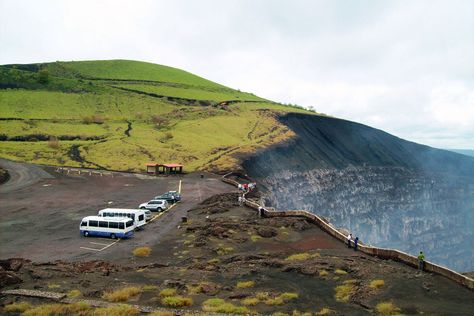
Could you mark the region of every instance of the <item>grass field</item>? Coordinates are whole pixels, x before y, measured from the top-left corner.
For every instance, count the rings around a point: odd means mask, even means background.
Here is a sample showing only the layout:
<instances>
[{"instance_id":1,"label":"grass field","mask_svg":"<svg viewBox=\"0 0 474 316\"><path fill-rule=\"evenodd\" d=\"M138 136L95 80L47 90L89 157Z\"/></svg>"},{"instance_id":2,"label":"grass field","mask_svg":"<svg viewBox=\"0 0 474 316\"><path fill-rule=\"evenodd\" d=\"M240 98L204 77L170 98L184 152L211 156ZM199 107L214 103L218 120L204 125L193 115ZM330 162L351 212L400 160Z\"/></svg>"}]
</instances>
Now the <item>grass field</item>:
<instances>
[{"instance_id":1,"label":"grass field","mask_svg":"<svg viewBox=\"0 0 474 316\"><path fill-rule=\"evenodd\" d=\"M141 62L114 60L113 61L61 62L42 64L0 66L0 157L10 159L50 165L78 166L131 171L144 171L144 163L152 161L165 163L178 162L185 164L185 171L203 170L222 171L238 168L240 154L248 153L292 137L293 132L278 122L277 115L288 112L311 112L298 108L286 106L267 101L251 94L231 89L178 69ZM161 96L207 101L206 106L190 103L183 105L164 98L143 94L139 92L151 93ZM138 91L124 91L115 87L121 87ZM221 102L230 100L235 101L229 105Z\"/></svg>"}]
</instances>

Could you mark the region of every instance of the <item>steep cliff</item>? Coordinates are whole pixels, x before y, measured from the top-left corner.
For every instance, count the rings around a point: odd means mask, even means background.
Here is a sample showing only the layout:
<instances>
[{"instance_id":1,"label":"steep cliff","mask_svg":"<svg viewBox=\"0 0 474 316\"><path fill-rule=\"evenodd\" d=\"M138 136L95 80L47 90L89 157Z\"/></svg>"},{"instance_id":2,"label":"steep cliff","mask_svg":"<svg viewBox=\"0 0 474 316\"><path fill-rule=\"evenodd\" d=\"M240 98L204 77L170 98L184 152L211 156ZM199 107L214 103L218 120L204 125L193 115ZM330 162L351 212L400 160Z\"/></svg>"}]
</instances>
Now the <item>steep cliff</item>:
<instances>
[{"instance_id":1,"label":"steep cliff","mask_svg":"<svg viewBox=\"0 0 474 316\"><path fill-rule=\"evenodd\" d=\"M244 165L249 174L258 180L265 189L268 203L280 209L305 209L327 217L336 225L347 228L367 243L385 247L391 247L414 253L423 250L427 253L428 259L460 271L468 271L474 269L474 251L470 245L474 239L474 159L472 158L406 141L376 129L356 123L332 118L295 114L289 114L279 119L298 135L292 141L268 149L249 158Z\"/></svg>"}]
</instances>

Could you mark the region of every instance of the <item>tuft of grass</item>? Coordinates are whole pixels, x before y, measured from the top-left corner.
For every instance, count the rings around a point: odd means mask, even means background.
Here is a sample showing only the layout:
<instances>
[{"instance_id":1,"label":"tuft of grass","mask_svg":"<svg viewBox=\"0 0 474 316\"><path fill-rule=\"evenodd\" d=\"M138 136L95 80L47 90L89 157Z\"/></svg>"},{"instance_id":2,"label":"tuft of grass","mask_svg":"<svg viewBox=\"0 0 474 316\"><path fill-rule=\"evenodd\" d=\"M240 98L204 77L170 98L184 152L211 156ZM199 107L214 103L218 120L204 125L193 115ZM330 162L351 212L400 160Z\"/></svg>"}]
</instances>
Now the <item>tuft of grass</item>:
<instances>
[{"instance_id":1,"label":"tuft of grass","mask_svg":"<svg viewBox=\"0 0 474 316\"><path fill-rule=\"evenodd\" d=\"M238 282L236 286L237 289L250 288L254 286L255 284L255 282L251 280L250 281L246 281Z\"/></svg>"},{"instance_id":2,"label":"tuft of grass","mask_svg":"<svg viewBox=\"0 0 474 316\"><path fill-rule=\"evenodd\" d=\"M251 235L250 238L252 242L255 242L263 238L257 235Z\"/></svg>"},{"instance_id":3,"label":"tuft of grass","mask_svg":"<svg viewBox=\"0 0 474 316\"><path fill-rule=\"evenodd\" d=\"M233 252L234 250L234 248L232 247L219 247L217 250L217 254L221 256L224 255L226 255Z\"/></svg>"},{"instance_id":4,"label":"tuft of grass","mask_svg":"<svg viewBox=\"0 0 474 316\"><path fill-rule=\"evenodd\" d=\"M329 274L328 271L327 271L324 269L323 269L319 271L319 276L324 277L328 275Z\"/></svg>"},{"instance_id":5,"label":"tuft of grass","mask_svg":"<svg viewBox=\"0 0 474 316\"><path fill-rule=\"evenodd\" d=\"M334 273L338 275L347 275L348 272L344 270L340 269L336 269Z\"/></svg>"},{"instance_id":6,"label":"tuft of grass","mask_svg":"<svg viewBox=\"0 0 474 316\"><path fill-rule=\"evenodd\" d=\"M23 301L19 301L21 302L16 302L6 305L3 309L4 312L13 313L22 313L32 308L32 306L29 302Z\"/></svg>"},{"instance_id":7,"label":"tuft of grass","mask_svg":"<svg viewBox=\"0 0 474 316\"><path fill-rule=\"evenodd\" d=\"M76 298L81 296L82 294L80 290L75 289L73 290L72 290L67 293L67 297L70 298Z\"/></svg>"},{"instance_id":8,"label":"tuft of grass","mask_svg":"<svg viewBox=\"0 0 474 316\"><path fill-rule=\"evenodd\" d=\"M376 305L376 311L382 316L389 316L399 314L397 313L401 310L391 302L382 302Z\"/></svg>"},{"instance_id":9,"label":"tuft of grass","mask_svg":"<svg viewBox=\"0 0 474 316\"><path fill-rule=\"evenodd\" d=\"M48 289L57 289L61 287L61 285L57 284L48 284Z\"/></svg>"},{"instance_id":10,"label":"tuft of grass","mask_svg":"<svg viewBox=\"0 0 474 316\"><path fill-rule=\"evenodd\" d=\"M226 313L241 314L247 314L250 312L246 306L237 306L231 303L227 302L223 299L219 298L212 298L203 302L202 307L203 311L208 312Z\"/></svg>"},{"instance_id":11,"label":"tuft of grass","mask_svg":"<svg viewBox=\"0 0 474 316\"><path fill-rule=\"evenodd\" d=\"M111 302L123 302L127 301L132 297L136 296L142 293L142 289L139 287L126 287L124 288L110 292L105 292L102 297L104 299Z\"/></svg>"},{"instance_id":12,"label":"tuft of grass","mask_svg":"<svg viewBox=\"0 0 474 316\"><path fill-rule=\"evenodd\" d=\"M151 248L149 247L138 247L133 250L133 255L136 257L148 257L151 253Z\"/></svg>"},{"instance_id":13,"label":"tuft of grass","mask_svg":"<svg viewBox=\"0 0 474 316\"><path fill-rule=\"evenodd\" d=\"M25 311L20 315L25 316L41 316L46 315L44 316L55 315L85 315L91 311L90 305L85 302L79 302L71 304L44 304L33 307ZM116 316L114 315L108 314L107 316ZM102 316L101 314L97 316Z\"/></svg>"},{"instance_id":14,"label":"tuft of grass","mask_svg":"<svg viewBox=\"0 0 474 316\"><path fill-rule=\"evenodd\" d=\"M216 258L215 258L208 260L207 263L212 264L216 264L220 262L220 259Z\"/></svg>"},{"instance_id":15,"label":"tuft of grass","mask_svg":"<svg viewBox=\"0 0 474 316\"><path fill-rule=\"evenodd\" d=\"M175 314L173 312L163 311L155 311L148 315L151 316L174 316Z\"/></svg>"},{"instance_id":16,"label":"tuft of grass","mask_svg":"<svg viewBox=\"0 0 474 316\"><path fill-rule=\"evenodd\" d=\"M353 294L355 290L355 287L353 283L348 282L338 286L335 289L335 299L340 302L348 302Z\"/></svg>"},{"instance_id":17,"label":"tuft of grass","mask_svg":"<svg viewBox=\"0 0 474 316\"><path fill-rule=\"evenodd\" d=\"M385 284L384 280L381 279L371 280L369 287L370 285L370 288L374 289L378 289L384 286Z\"/></svg>"},{"instance_id":18,"label":"tuft of grass","mask_svg":"<svg viewBox=\"0 0 474 316\"><path fill-rule=\"evenodd\" d=\"M103 117L99 115L92 115L88 116L84 116L82 119L83 123L86 124L103 124L105 120L104 117Z\"/></svg>"},{"instance_id":19,"label":"tuft of grass","mask_svg":"<svg viewBox=\"0 0 474 316\"><path fill-rule=\"evenodd\" d=\"M165 296L167 297L163 297L161 301L163 305L167 306L168 307L175 307L173 308L180 307L185 307L190 306L194 303L193 302L192 298L180 296Z\"/></svg>"},{"instance_id":20,"label":"tuft of grass","mask_svg":"<svg viewBox=\"0 0 474 316\"><path fill-rule=\"evenodd\" d=\"M162 290L161 290L159 294L160 297L164 297L173 296L177 295L177 290L174 288L166 288Z\"/></svg>"},{"instance_id":21,"label":"tuft of grass","mask_svg":"<svg viewBox=\"0 0 474 316\"><path fill-rule=\"evenodd\" d=\"M325 316L330 315L334 312L332 310L327 307L322 308L321 310L314 315L318 316Z\"/></svg>"},{"instance_id":22,"label":"tuft of grass","mask_svg":"<svg viewBox=\"0 0 474 316\"><path fill-rule=\"evenodd\" d=\"M52 148L53 149L58 149L60 147L59 142L59 141L56 136L51 136L48 142L48 147Z\"/></svg>"},{"instance_id":23,"label":"tuft of grass","mask_svg":"<svg viewBox=\"0 0 474 316\"><path fill-rule=\"evenodd\" d=\"M268 292L257 292L255 295L255 297L261 301L263 301L269 298L270 296Z\"/></svg>"},{"instance_id":24,"label":"tuft of grass","mask_svg":"<svg viewBox=\"0 0 474 316\"><path fill-rule=\"evenodd\" d=\"M132 306L125 304L118 304L120 305L115 305L111 306L98 308L94 310L93 315L94 316L134 316L139 315L139 310L136 308Z\"/></svg>"},{"instance_id":25,"label":"tuft of grass","mask_svg":"<svg viewBox=\"0 0 474 316\"><path fill-rule=\"evenodd\" d=\"M290 261L293 261L306 260L310 258L311 258L311 254L307 253L297 253L299 254L295 254L291 255L284 260Z\"/></svg>"},{"instance_id":26,"label":"tuft of grass","mask_svg":"<svg viewBox=\"0 0 474 316\"><path fill-rule=\"evenodd\" d=\"M158 289L158 286L152 285L146 285L142 287L143 291L153 291Z\"/></svg>"},{"instance_id":27,"label":"tuft of grass","mask_svg":"<svg viewBox=\"0 0 474 316\"><path fill-rule=\"evenodd\" d=\"M291 300L296 299L300 296L296 293L289 292L285 292L275 297L266 299L265 302L265 304L270 305L282 305L290 301Z\"/></svg>"},{"instance_id":28,"label":"tuft of grass","mask_svg":"<svg viewBox=\"0 0 474 316\"><path fill-rule=\"evenodd\" d=\"M258 298L254 297L247 297L242 300L242 304L246 306L253 306L257 305L260 301Z\"/></svg>"}]
</instances>

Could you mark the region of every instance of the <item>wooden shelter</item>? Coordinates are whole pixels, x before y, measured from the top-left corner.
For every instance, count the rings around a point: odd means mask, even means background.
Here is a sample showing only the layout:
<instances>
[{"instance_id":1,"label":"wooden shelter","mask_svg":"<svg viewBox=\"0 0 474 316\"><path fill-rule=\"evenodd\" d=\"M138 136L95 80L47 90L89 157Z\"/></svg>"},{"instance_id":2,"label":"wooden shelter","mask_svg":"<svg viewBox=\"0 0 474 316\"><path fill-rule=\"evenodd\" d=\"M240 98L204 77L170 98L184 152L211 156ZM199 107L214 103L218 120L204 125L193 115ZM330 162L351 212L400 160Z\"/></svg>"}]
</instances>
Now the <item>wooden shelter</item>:
<instances>
[{"instance_id":1,"label":"wooden shelter","mask_svg":"<svg viewBox=\"0 0 474 316\"><path fill-rule=\"evenodd\" d=\"M157 175L158 174L171 174L182 173L183 171L184 166L181 164L175 163L165 164L151 163L147 163L146 166L146 172L149 174Z\"/></svg>"}]
</instances>

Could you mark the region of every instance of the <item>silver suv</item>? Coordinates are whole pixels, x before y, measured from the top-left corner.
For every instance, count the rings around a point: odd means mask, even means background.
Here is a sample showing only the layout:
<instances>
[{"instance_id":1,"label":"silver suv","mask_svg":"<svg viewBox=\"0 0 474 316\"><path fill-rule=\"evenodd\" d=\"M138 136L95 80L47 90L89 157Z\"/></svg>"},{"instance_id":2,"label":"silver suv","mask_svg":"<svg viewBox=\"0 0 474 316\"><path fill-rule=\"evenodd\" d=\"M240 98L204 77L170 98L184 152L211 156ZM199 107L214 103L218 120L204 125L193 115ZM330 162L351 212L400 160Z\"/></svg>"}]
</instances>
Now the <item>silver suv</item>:
<instances>
[{"instance_id":1,"label":"silver suv","mask_svg":"<svg viewBox=\"0 0 474 316\"><path fill-rule=\"evenodd\" d=\"M147 209L151 211L159 211L159 212L163 211L168 208L168 202L165 200L151 200L151 201L144 203L140 204L139 207L141 209Z\"/></svg>"}]
</instances>

